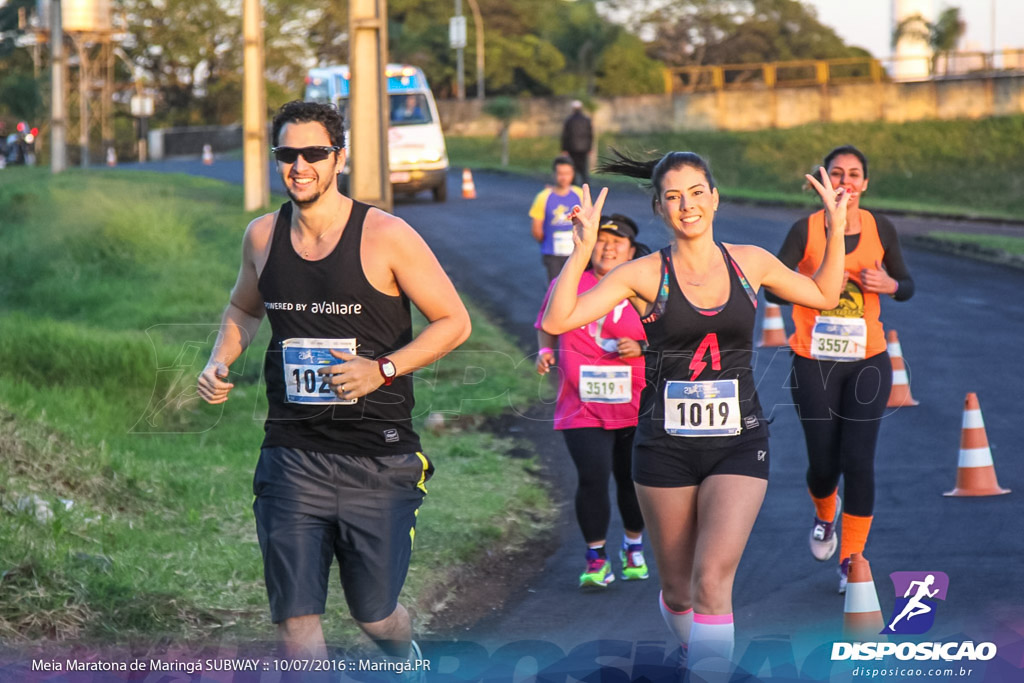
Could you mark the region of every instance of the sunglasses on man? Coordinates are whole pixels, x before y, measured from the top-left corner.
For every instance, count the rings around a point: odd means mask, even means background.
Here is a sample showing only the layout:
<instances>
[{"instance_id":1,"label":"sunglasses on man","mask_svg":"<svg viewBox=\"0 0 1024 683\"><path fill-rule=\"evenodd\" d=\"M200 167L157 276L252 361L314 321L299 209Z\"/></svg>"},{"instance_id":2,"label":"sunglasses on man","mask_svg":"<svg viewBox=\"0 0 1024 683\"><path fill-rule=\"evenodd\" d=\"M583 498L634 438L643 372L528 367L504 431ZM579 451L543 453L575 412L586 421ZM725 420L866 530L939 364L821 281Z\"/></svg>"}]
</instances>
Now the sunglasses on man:
<instances>
[{"instance_id":1,"label":"sunglasses on man","mask_svg":"<svg viewBox=\"0 0 1024 683\"><path fill-rule=\"evenodd\" d=\"M282 146L272 147L271 150L278 162L289 164L294 164L300 155L309 163L315 163L325 160L334 152L338 152L341 148L337 146L313 146L298 148Z\"/></svg>"}]
</instances>

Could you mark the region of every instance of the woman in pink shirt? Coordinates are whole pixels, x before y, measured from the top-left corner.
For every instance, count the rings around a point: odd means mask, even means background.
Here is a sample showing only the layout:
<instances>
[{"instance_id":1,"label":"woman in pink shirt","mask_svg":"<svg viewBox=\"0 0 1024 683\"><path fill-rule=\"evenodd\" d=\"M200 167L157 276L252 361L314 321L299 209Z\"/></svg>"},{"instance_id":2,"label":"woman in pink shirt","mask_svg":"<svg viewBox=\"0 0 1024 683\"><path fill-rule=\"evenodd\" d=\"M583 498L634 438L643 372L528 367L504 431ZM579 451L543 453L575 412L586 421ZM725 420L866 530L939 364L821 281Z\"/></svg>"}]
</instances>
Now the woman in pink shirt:
<instances>
[{"instance_id":1,"label":"woman in pink shirt","mask_svg":"<svg viewBox=\"0 0 1024 683\"><path fill-rule=\"evenodd\" d=\"M615 579L605 548L611 508L608 492L609 476L615 474L617 499L625 533L620 553L623 580L641 580L649 576L643 553L642 536L644 524L631 476L632 441L638 419L640 394L644 386L644 354L647 345L643 326L634 308L625 300L599 320L556 337L541 330L541 319L551 292L549 287L536 322L539 348L537 372L546 375L554 364L560 371L560 384L555 410L554 429L561 431L579 476L575 500L576 516L587 547L585 571L579 577L580 588L605 587ZM602 217L598 239L591 258L591 268L584 272L579 285L579 294L591 288L614 267L648 251L645 246L636 242L638 229L634 221L618 213Z\"/></svg>"}]
</instances>

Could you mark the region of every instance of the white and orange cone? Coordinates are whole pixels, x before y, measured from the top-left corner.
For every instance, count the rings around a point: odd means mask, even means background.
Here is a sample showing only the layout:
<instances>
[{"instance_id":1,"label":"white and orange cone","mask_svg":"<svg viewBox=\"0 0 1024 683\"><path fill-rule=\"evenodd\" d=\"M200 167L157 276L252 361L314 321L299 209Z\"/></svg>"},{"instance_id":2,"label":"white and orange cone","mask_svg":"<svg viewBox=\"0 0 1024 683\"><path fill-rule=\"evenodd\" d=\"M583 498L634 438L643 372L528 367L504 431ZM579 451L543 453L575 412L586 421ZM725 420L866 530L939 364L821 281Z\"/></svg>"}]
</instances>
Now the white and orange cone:
<instances>
[{"instance_id":1,"label":"white and orange cone","mask_svg":"<svg viewBox=\"0 0 1024 683\"><path fill-rule=\"evenodd\" d=\"M462 176L462 197L465 199L476 199L476 191L475 186L470 169L468 168L464 168Z\"/></svg>"},{"instance_id":2,"label":"white and orange cone","mask_svg":"<svg viewBox=\"0 0 1024 683\"><path fill-rule=\"evenodd\" d=\"M976 393L967 393L964 408L956 485L954 489L942 495L957 497L1002 495L1011 492L999 486L989 445L979 402Z\"/></svg>"},{"instance_id":3,"label":"white and orange cone","mask_svg":"<svg viewBox=\"0 0 1024 683\"><path fill-rule=\"evenodd\" d=\"M896 330L889 330L887 337L887 345L892 364L893 374L893 381L890 396L886 407L906 407L919 405L919 401L914 399L910 390L909 379L904 362L901 345Z\"/></svg>"},{"instance_id":4,"label":"white and orange cone","mask_svg":"<svg viewBox=\"0 0 1024 683\"><path fill-rule=\"evenodd\" d=\"M843 633L846 638L853 641L876 641L886 639L879 634L885 625L874 583L872 577L869 563L861 553L853 553L850 558L848 581L845 596Z\"/></svg>"},{"instance_id":5,"label":"white and orange cone","mask_svg":"<svg viewBox=\"0 0 1024 683\"><path fill-rule=\"evenodd\" d=\"M202 150L202 163L205 165L212 165L214 160L212 149L212 146L209 144L204 144Z\"/></svg>"},{"instance_id":6,"label":"white and orange cone","mask_svg":"<svg viewBox=\"0 0 1024 683\"><path fill-rule=\"evenodd\" d=\"M766 302L762 324L762 335L759 347L783 347L788 345L788 341L785 333L785 329L780 307L770 302Z\"/></svg>"},{"instance_id":7,"label":"white and orange cone","mask_svg":"<svg viewBox=\"0 0 1024 683\"><path fill-rule=\"evenodd\" d=\"M115 167L117 164L116 152L112 146L108 146L106 150L106 165L109 167Z\"/></svg>"}]
</instances>

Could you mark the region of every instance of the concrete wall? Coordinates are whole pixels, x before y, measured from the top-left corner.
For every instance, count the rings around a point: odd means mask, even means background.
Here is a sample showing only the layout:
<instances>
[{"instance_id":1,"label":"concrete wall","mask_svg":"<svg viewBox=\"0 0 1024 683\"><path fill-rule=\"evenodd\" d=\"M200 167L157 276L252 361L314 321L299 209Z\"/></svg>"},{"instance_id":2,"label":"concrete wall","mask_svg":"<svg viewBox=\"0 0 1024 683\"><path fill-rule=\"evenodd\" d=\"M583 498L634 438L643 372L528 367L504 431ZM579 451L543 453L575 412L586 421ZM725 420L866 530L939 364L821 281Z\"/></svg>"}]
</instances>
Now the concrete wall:
<instances>
[{"instance_id":1,"label":"concrete wall","mask_svg":"<svg viewBox=\"0 0 1024 683\"><path fill-rule=\"evenodd\" d=\"M696 130L758 130L768 128L788 128L814 122L902 122L930 119L978 118L1024 113L1024 73L988 77L970 77L902 83L857 84L768 89L742 89L668 95L601 98L593 115L595 127L602 133L651 133ZM570 98L534 98L523 100L523 114L514 121L510 129L511 137L560 136L562 123L570 111ZM498 134L501 126L497 120L484 114L479 100L442 100L437 103L446 133L453 136L489 136Z\"/></svg>"}]
</instances>

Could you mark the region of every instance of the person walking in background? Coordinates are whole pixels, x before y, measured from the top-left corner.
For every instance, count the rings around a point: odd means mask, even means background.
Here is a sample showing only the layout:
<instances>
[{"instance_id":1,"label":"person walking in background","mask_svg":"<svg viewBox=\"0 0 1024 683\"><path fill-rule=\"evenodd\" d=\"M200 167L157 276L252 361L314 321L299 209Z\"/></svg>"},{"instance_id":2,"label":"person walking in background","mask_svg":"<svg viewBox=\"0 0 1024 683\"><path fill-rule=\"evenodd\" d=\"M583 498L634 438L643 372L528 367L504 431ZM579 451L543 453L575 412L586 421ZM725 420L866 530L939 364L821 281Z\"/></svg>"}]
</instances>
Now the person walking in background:
<instances>
[{"instance_id":1,"label":"person walking in background","mask_svg":"<svg viewBox=\"0 0 1024 683\"><path fill-rule=\"evenodd\" d=\"M611 312L596 321L554 337L541 329L541 320L551 292L550 286L535 323L538 333L537 373L545 375L557 364L560 378L555 410L554 429L561 432L577 472L578 482L574 500L576 516L586 547L586 568L579 577L579 587L607 587L615 578L605 547L610 518L609 477L615 475L618 508L625 528L620 554L622 580L643 580L649 576L643 553L643 519L631 477L632 447L641 392L644 386L644 354L647 345L643 327L635 310L624 300ZM588 270L580 277L579 292L587 291L618 265L650 251L636 240L638 229L635 221L623 215L601 216L599 232Z\"/></svg>"},{"instance_id":2,"label":"person walking in background","mask_svg":"<svg viewBox=\"0 0 1024 683\"><path fill-rule=\"evenodd\" d=\"M881 420L890 394L893 374L880 314L879 294L904 302L914 294L914 284L903 259L897 232L889 220L858 207L860 198L868 187L868 159L856 147L843 145L830 151L823 162L834 188L843 188L849 200L845 237L845 283L839 306L827 311L795 305L791 314L796 328L789 341L793 353L792 392L805 437L808 460L806 480L816 512L809 539L812 555L821 562L832 558L839 544L839 594L846 591L850 555L864 551L872 522L875 492L874 461ZM821 264L828 218L822 210L794 223L777 255L786 266L805 274L813 273ZM837 493L840 476L844 479L844 495L841 500ZM778 297L767 297L778 304L791 303Z\"/></svg>"},{"instance_id":3,"label":"person walking in background","mask_svg":"<svg viewBox=\"0 0 1024 683\"><path fill-rule=\"evenodd\" d=\"M572 114L564 121L561 139L561 146L564 154L571 159L575 170L575 177L574 182L579 185L589 182L588 168L589 156L593 146L593 129L591 119L584 114L582 101L575 99L572 103Z\"/></svg>"},{"instance_id":4,"label":"person walking in background","mask_svg":"<svg viewBox=\"0 0 1024 683\"><path fill-rule=\"evenodd\" d=\"M532 236L541 246L542 261L549 281L557 277L565 261L573 250L572 227L569 212L582 201L582 190L573 184L573 161L564 155L554 159L552 166L554 181L554 186L548 186L536 195L529 212L532 223Z\"/></svg>"}]
</instances>

